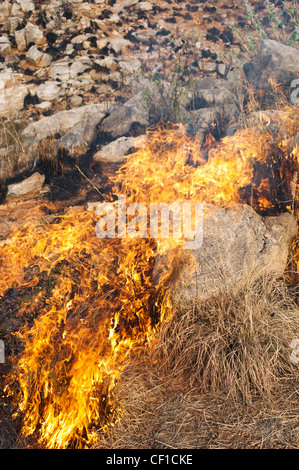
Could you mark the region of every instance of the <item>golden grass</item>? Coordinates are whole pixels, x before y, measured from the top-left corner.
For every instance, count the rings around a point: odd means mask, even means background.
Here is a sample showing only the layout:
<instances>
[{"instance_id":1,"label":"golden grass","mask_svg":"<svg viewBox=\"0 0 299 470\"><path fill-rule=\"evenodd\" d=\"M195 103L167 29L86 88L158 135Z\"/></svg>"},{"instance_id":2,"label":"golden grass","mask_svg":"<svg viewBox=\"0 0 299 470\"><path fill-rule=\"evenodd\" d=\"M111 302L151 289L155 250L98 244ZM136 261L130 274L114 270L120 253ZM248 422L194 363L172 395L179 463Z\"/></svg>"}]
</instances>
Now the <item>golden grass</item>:
<instances>
[{"instance_id":1,"label":"golden grass","mask_svg":"<svg viewBox=\"0 0 299 470\"><path fill-rule=\"evenodd\" d=\"M123 374L117 388L117 397L123 410L123 415L119 422L104 435L100 435L98 448L281 448L297 448L299 443L299 366L292 363L290 359L291 350L290 343L295 338L299 338L299 310L283 279L264 278L253 284L240 294L213 299L199 306L184 308L184 299L170 322L163 328L154 346L130 363Z\"/></svg>"}]
</instances>

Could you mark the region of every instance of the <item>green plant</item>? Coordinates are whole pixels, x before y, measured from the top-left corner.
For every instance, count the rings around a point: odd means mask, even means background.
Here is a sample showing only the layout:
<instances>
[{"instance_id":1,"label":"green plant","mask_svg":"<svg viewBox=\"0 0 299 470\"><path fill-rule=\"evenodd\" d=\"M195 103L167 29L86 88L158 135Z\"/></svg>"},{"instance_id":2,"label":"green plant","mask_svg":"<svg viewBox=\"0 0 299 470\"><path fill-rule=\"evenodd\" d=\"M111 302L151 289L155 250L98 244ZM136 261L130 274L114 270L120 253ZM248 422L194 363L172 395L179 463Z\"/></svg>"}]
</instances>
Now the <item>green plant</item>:
<instances>
[{"instance_id":1,"label":"green plant","mask_svg":"<svg viewBox=\"0 0 299 470\"><path fill-rule=\"evenodd\" d=\"M295 46L299 44L299 8L296 0L289 2L283 1L281 6L276 6L274 1L268 0L264 2L264 20L261 19L256 9L248 1L245 8L245 13L246 25L242 29L233 25L229 26L239 40L244 51L250 56L255 50L259 40L262 39L270 38L290 46Z\"/></svg>"}]
</instances>

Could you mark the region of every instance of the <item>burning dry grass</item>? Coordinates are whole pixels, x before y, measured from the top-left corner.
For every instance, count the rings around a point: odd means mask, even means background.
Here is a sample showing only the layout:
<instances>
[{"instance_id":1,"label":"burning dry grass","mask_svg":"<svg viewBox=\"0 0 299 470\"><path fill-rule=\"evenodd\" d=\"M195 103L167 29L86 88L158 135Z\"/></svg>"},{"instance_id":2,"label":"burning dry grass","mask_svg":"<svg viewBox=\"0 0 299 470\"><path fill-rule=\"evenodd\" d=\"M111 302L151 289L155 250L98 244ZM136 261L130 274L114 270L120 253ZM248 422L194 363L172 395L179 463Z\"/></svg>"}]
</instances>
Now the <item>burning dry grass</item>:
<instances>
[{"instance_id":1,"label":"burning dry grass","mask_svg":"<svg viewBox=\"0 0 299 470\"><path fill-rule=\"evenodd\" d=\"M135 399L130 390L134 381L129 374L119 383L120 375L131 353L135 355L151 344L158 331L160 335L139 380L157 373L160 378L153 399L158 404L162 391L173 390L183 393L221 393L244 403L253 402L255 395L270 399L273 388L282 378L295 377L297 370L291 367L288 346L297 336L298 312L282 284L266 281L248 288L241 296L225 296L187 310L183 303L172 313L169 290L178 257L173 247L182 242L173 240L122 239L100 240L95 233L96 218L89 211L77 210L46 224L32 224L15 233L1 247L1 265L0 292L4 297L10 289L17 290L41 286L41 291L19 308L18 316L35 317L17 334L24 345L10 377L12 391L23 421L22 433L26 436L38 436L40 444L50 448L85 447L97 443L98 435L117 422L120 410L115 396L127 382L124 392L139 405L138 421L147 414L140 402L143 392L141 387ZM256 208L260 208L259 188L264 188L263 178L256 182L254 178L256 168L274 168L270 133L258 132L258 127L243 130L211 147L207 158L201 151L199 141L188 136L181 125L172 127L163 125L149 130L144 146L129 157L114 179L114 195L125 193L128 203L139 202L203 201L226 206L244 201L242 190L255 187ZM170 252L169 269L161 278L158 286L153 281L152 274L156 253ZM298 158L298 148L289 143L283 147L283 157L291 163L290 174L281 170L275 184L293 176L293 168ZM265 197L271 203L271 185ZM140 429L139 433L146 437L147 429ZM45 278L49 288L42 286ZM278 212L286 208L278 206ZM164 426L169 422L166 416Z\"/></svg>"},{"instance_id":2,"label":"burning dry grass","mask_svg":"<svg viewBox=\"0 0 299 470\"><path fill-rule=\"evenodd\" d=\"M183 301L176 314L161 332L155 346L146 357L130 364L122 375L118 388L118 392L124 411L121 421L100 440L98 446L104 448L262 448L277 447L296 448L299 443L298 419L299 403L298 387L299 369L290 362L290 343L299 332L299 310L282 279L267 278L251 285L242 294L235 296L224 296L188 310L183 307Z\"/></svg>"}]
</instances>

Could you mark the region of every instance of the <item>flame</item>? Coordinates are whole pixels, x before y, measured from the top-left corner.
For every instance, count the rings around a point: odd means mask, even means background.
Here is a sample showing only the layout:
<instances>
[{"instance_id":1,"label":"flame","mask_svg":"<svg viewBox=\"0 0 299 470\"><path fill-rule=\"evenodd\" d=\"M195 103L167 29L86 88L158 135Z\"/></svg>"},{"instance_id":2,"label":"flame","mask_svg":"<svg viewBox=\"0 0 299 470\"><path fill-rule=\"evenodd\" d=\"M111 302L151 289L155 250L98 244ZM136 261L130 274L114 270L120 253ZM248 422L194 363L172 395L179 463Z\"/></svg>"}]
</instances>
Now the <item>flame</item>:
<instances>
[{"instance_id":1,"label":"flame","mask_svg":"<svg viewBox=\"0 0 299 470\"><path fill-rule=\"evenodd\" d=\"M95 233L97 218L93 211L76 210L60 217L50 224L29 224L23 229L14 233L0 248L1 269L0 284L0 296L4 296L9 289L49 284L46 299L44 289L20 309L19 316L33 312L35 320L28 323L18 334L24 345L11 378L13 384L19 391L17 398L19 402L17 414L23 415L23 433L26 437L37 431L40 443L48 448L90 447L98 440L98 431L114 425L121 415L121 408L114 398L113 392L123 368L130 355L135 354L152 341L162 322L171 317L172 309L169 289L177 267L178 252L182 250L182 239L119 238L111 239L99 239ZM182 125L162 124L149 129L141 147L128 157L113 179L113 193L126 195L128 203L141 202L147 205L153 202L196 201L225 206L243 202L242 189L252 185L255 164L266 165L271 148L271 134L260 130L259 126L239 131L232 137L227 137L213 146L207 154L197 137L189 136ZM169 253L169 263L156 284L152 278L155 256L163 252ZM259 206L267 208L272 204L268 197L263 195L269 184L264 179L258 187ZM291 157L298 159L298 149L294 148Z\"/></svg>"}]
</instances>

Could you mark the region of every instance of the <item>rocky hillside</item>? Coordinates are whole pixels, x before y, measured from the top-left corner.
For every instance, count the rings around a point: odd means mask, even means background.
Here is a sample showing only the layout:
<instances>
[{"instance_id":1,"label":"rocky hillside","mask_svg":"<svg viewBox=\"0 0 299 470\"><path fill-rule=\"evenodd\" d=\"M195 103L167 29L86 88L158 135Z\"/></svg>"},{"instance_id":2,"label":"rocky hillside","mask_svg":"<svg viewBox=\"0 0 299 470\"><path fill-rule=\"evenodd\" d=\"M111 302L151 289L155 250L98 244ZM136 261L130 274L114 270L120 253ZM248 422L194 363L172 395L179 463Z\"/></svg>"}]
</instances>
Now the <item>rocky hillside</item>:
<instances>
[{"instance_id":1,"label":"rocky hillside","mask_svg":"<svg viewBox=\"0 0 299 470\"><path fill-rule=\"evenodd\" d=\"M4 0L0 6L0 159L1 200L4 200L8 184L29 176L46 160L53 167L57 166L57 157L117 163L139 142L135 138L144 133L148 126L161 120L185 123L189 132L198 134L203 140L209 131L216 139L226 134L231 123L238 122L249 99L248 83L256 89L264 88L269 78L284 84L288 101L291 82L298 77L298 13L294 2L243 2L236 0L214 2L202 0L175 1L101 0L56 0L49 2L26 0ZM273 105L273 87L265 97L267 106ZM41 173L50 173L42 168Z\"/></svg>"}]
</instances>

